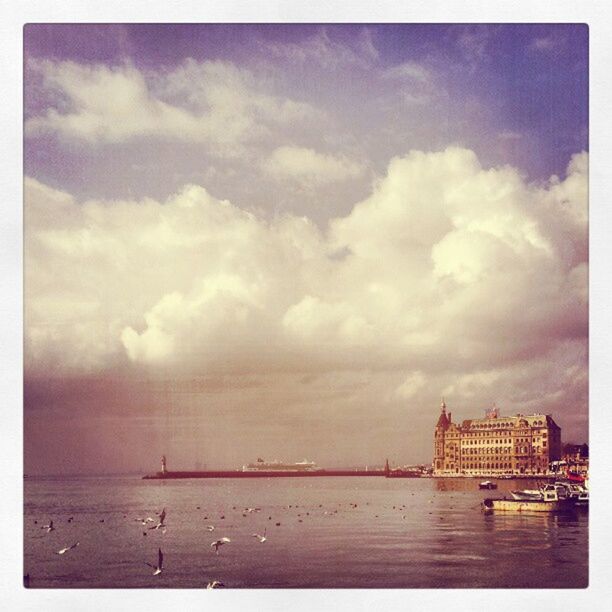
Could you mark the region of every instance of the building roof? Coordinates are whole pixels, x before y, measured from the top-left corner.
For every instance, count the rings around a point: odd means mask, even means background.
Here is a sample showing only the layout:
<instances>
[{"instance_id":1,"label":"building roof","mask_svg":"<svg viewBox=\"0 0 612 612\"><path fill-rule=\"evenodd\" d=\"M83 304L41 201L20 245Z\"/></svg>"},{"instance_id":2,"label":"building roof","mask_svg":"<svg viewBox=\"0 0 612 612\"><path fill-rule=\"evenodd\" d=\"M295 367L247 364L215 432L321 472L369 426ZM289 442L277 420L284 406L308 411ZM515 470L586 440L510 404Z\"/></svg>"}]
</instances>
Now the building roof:
<instances>
[{"instance_id":1,"label":"building roof","mask_svg":"<svg viewBox=\"0 0 612 612\"><path fill-rule=\"evenodd\" d=\"M445 411L444 411L440 414L436 427L445 429L448 428L449 422Z\"/></svg>"}]
</instances>

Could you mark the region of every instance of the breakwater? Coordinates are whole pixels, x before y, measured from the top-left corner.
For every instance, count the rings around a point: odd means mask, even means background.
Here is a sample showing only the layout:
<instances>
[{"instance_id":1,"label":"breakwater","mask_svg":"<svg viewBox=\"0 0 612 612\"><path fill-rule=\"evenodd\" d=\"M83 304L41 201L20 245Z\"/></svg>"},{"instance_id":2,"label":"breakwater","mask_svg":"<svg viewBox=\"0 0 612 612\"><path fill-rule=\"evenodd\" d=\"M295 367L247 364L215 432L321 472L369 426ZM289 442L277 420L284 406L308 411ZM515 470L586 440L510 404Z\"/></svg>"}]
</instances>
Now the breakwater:
<instances>
[{"instance_id":1,"label":"breakwater","mask_svg":"<svg viewBox=\"0 0 612 612\"><path fill-rule=\"evenodd\" d=\"M247 478L294 477L353 476L385 476L387 473L383 470L329 470L295 471L264 470L252 471L230 470L218 470L216 471L169 471L164 473L160 472L143 476L143 479L177 479L200 478Z\"/></svg>"}]
</instances>

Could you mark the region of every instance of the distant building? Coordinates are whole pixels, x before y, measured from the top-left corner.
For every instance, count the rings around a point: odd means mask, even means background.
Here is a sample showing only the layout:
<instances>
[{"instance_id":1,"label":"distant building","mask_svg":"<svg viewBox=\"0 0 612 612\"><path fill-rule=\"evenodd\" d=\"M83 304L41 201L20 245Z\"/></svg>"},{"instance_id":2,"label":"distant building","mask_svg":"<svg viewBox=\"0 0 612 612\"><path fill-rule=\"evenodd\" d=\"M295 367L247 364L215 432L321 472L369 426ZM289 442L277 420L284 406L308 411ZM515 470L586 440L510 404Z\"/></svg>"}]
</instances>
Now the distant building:
<instances>
[{"instance_id":1,"label":"distant building","mask_svg":"<svg viewBox=\"0 0 612 612\"><path fill-rule=\"evenodd\" d=\"M464 420L461 424L453 423L451 413L446 413L446 405L443 399L441 406L441 412L434 431L434 448L433 471L434 475L492 476L506 474L544 474L548 472L549 462L558 460L561 455L561 430L550 415L536 414L532 415L500 416L496 407L486 411L486 417L481 419Z\"/></svg>"},{"instance_id":2,"label":"distant building","mask_svg":"<svg viewBox=\"0 0 612 612\"><path fill-rule=\"evenodd\" d=\"M589 456L589 448L587 444L583 444L579 445L575 444L565 444L563 447L563 451L562 456L563 460L567 462L579 462L584 460L588 460Z\"/></svg>"}]
</instances>

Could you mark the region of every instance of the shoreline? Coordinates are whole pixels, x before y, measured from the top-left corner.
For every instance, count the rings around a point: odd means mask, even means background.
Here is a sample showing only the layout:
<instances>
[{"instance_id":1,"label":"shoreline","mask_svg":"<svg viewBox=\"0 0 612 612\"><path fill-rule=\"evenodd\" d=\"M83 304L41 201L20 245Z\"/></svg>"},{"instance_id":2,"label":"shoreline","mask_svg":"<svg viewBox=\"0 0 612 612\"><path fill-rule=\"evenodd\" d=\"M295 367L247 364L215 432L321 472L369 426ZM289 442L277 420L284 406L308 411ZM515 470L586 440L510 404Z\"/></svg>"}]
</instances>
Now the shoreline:
<instances>
[{"instance_id":1,"label":"shoreline","mask_svg":"<svg viewBox=\"0 0 612 612\"><path fill-rule=\"evenodd\" d=\"M159 480L217 478L258 478L281 477L365 477L386 477L391 479L402 478L471 479L481 479L510 480L527 479L546 480L563 478L559 475L530 475L526 474L516 475L429 475L399 474L390 474L383 470L339 470L295 471L250 471L228 470L219 470L215 471L179 471L163 473L159 472L142 476L143 480Z\"/></svg>"}]
</instances>

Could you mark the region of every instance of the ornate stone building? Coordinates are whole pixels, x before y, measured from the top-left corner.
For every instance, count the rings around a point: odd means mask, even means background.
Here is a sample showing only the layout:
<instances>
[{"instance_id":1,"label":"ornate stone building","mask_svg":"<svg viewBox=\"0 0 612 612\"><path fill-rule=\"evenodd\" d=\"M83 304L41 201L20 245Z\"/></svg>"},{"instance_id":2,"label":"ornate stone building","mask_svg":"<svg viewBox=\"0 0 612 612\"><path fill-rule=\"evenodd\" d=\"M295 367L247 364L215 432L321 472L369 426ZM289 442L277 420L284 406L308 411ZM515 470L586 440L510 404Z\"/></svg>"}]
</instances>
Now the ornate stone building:
<instances>
[{"instance_id":1,"label":"ornate stone building","mask_svg":"<svg viewBox=\"0 0 612 612\"><path fill-rule=\"evenodd\" d=\"M441 412L435 428L433 470L434 475L475 476L493 476L505 474L545 474L551 461L557 461L561 455L561 431L550 415L535 414L500 417L496 408L487 411L485 419L464 420L461 424L453 423L451 413L446 413L446 405L443 399L441 406Z\"/></svg>"}]
</instances>

